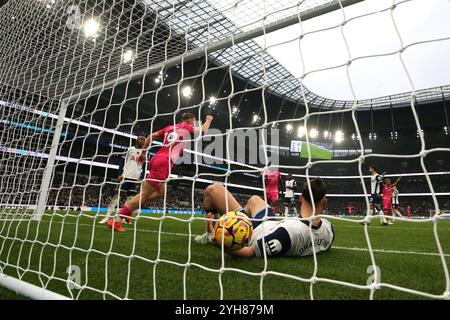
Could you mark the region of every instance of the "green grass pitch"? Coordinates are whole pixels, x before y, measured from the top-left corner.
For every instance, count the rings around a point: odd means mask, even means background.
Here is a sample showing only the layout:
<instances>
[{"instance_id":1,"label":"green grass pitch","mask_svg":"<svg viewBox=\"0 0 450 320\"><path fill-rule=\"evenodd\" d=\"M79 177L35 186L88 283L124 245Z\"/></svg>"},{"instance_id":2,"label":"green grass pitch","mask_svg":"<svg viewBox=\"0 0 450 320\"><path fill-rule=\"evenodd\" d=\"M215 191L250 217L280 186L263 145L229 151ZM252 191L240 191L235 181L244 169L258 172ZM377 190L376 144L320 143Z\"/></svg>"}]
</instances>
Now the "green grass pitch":
<instances>
[{"instance_id":1,"label":"green grass pitch","mask_svg":"<svg viewBox=\"0 0 450 320\"><path fill-rule=\"evenodd\" d=\"M160 220L148 219L159 217L154 215L139 219L124 233L118 234L97 223L100 218L72 212L65 215L48 215L40 222L22 222L0 221L0 267L4 273L38 285L44 284L51 290L70 297L70 292L63 280L67 278L67 268L73 264L81 268L81 284L87 288L71 290L73 297L81 299L113 299L118 298L141 299L183 299L183 280L185 276L187 299L220 299L219 273L202 269L196 264L218 271L222 265L221 251L209 245L198 244L188 237L190 225L192 235L202 234L205 222L197 220L190 223L169 218L162 221L160 239L158 235ZM397 222L391 226L383 227L375 219L369 227L369 234L376 261L381 271L381 282L438 295L444 293L446 282L442 262L437 249L432 223ZM350 222L332 220L336 235L332 250L317 256L317 277L366 285L369 276L368 269L371 263L363 226ZM223 299L260 299L261 277L232 271L222 272ZM290 278L268 274L263 281L264 299L310 299L310 284ZM284 273L309 279L313 275L314 267L313 257L301 258L277 258L268 260L267 270ZM318 282L313 285L314 299L369 299L369 291L335 284ZM225 268L240 269L251 272L261 272L264 268L264 260L255 258L249 259L238 259L225 255L224 264ZM450 268L450 220L441 220L438 224L438 232L445 255L446 264ZM424 299L418 296L383 287L375 293L375 299ZM0 299L11 299L22 298L0 287ZM187 268L175 264L185 264L189 258L189 245L191 266ZM158 241L160 241L159 262L156 266L154 262L158 255ZM173 218L187 220L191 216L177 215ZM39 270L50 278L34 273ZM26 239L26 242L11 239Z\"/></svg>"}]
</instances>

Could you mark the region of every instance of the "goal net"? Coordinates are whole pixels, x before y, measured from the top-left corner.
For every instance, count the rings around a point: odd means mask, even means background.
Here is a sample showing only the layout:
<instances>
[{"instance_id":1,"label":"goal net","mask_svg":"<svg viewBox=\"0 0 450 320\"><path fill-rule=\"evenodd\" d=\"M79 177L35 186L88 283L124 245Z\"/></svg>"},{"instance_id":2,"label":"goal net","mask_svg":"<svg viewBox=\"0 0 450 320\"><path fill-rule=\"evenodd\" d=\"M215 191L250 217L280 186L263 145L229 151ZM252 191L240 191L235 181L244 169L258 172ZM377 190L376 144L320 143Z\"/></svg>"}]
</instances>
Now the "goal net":
<instances>
[{"instance_id":1,"label":"goal net","mask_svg":"<svg viewBox=\"0 0 450 320\"><path fill-rule=\"evenodd\" d=\"M448 219L450 215L450 210L440 210L438 211L434 210L430 210L430 218L433 218L435 216L443 216L443 217Z\"/></svg>"},{"instance_id":2,"label":"goal net","mask_svg":"<svg viewBox=\"0 0 450 320\"><path fill-rule=\"evenodd\" d=\"M448 123L450 86L435 74L448 63L450 34L444 27L450 7L449 1L393 0L283 0L279 1L153 0L10 0L0 8L0 285L34 299L314 299L351 298L357 299L450 298L448 217L449 213ZM316 253L317 242L311 240L312 256L304 258L233 259L223 250L194 241L205 231L204 190L213 183L223 184L242 206L255 194L267 201L266 181L259 176L270 168L277 168L284 180L288 174L311 191L311 179L320 176L328 186L328 207L321 216L333 223L336 237L329 253ZM204 125L207 114L214 117L209 131L187 138L183 154L171 170L159 197L140 205L122 234L99 223L105 216L118 214L130 196L130 183L139 192L146 182L150 160L163 144L153 140L139 178L125 185L121 174L139 138L179 122L184 113L195 114L198 126ZM371 212L371 179L367 166L375 164L394 182L400 176L400 215L387 217L395 223L391 229L380 229L379 218L384 218L382 211ZM429 140L423 123L432 112L441 118L444 138ZM401 148L401 128L413 129L415 140ZM380 148L381 124L387 123L389 148ZM425 215L425 219L408 219L406 209ZM294 206L300 211L299 193L296 189ZM433 103L436 112L420 107ZM309 223L312 218L292 217ZM419 186L419 190L407 190L407 186Z\"/></svg>"}]
</instances>

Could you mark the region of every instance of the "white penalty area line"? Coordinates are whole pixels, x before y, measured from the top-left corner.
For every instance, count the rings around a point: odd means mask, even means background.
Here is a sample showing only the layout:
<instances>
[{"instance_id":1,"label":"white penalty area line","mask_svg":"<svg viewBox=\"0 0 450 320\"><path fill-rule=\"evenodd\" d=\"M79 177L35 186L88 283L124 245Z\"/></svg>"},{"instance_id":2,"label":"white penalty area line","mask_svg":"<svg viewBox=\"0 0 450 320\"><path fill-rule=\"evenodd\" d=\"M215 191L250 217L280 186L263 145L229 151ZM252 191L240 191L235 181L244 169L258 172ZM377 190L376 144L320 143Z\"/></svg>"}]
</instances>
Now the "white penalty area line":
<instances>
[{"instance_id":1,"label":"white penalty area line","mask_svg":"<svg viewBox=\"0 0 450 320\"><path fill-rule=\"evenodd\" d=\"M440 254L438 253L423 252L407 251L394 250L376 249L372 249L372 252L380 253L393 254L402 254L415 255L436 256L440 256ZM369 252L370 252L370 250L366 248L350 247L334 246L334 245L330 248L332 249L352 251ZM189 234L179 233L167 232L161 231L162 234L189 237ZM158 231L154 230L139 230L137 231L153 233L158 233ZM443 254L444 257L450 257L450 254ZM198 236L194 234L190 236L193 237ZM132 229L128 229L128 230L132 231Z\"/></svg>"},{"instance_id":2,"label":"white penalty area line","mask_svg":"<svg viewBox=\"0 0 450 320\"><path fill-rule=\"evenodd\" d=\"M378 253L397 254L419 255L430 256L437 256L441 257L439 253L422 252L410 251L390 250L380 249L372 249L372 252ZM332 246L331 249L344 250L352 251L356 251L369 252L370 250L366 248L350 247ZM450 254L443 254L444 257L450 257Z\"/></svg>"},{"instance_id":3,"label":"white penalty area line","mask_svg":"<svg viewBox=\"0 0 450 320\"><path fill-rule=\"evenodd\" d=\"M423 252L409 251L391 250L379 249L372 249L372 252L380 253L393 254L402 254L415 255L436 256L440 256L440 253ZM332 249L352 251L369 252L371 251L366 248L350 247L334 246L334 245L330 248ZM180 236L189 237L190 234L169 232L161 231L161 234ZM140 232L155 233L159 233L159 231L153 230L148 230L136 229ZM450 257L450 254L443 254L444 257ZM133 229L125 228L129 231L133 231ZM196 234L192 234L191 237L197 236Z\"/></svg>"},{"instance_id":4,"label":"white penalty area line","mask_svg":"<svg viewBox=\"0 0 450 320\"><path fill-rule=\"evenodd\" d=\"M390 254L402 254L413 255L436 256L440 256L440 253L423 252L409 251L393 250L377 249L372 249L372 252ZM352 251L370 252L370 250L366 248L336 246L332 246L332 249ZM198 234L191 234L171 232L161 231L161 234L177 236L188 237L194 237ZM160 233L156 230L151 230L135 229L139 232L152 233ZM92 224L85 224L81 223L77 225L92 227ZM134 230L133 228L125 227L126 231L133 232ZM444 257L450 257L450 254L443 254ZM103 225L99 224L97 225L107 228ZM65 223L68 224L76 224L74 223ZM61 221L56 223L62 223ZM380 228L384 228L381 225Z\"/></svg>"},{"instance_id":5,"label":"white penalty area line","mask_svg":"<svg viewBox=\"0 0 450 320\"><path fill-rule=\"evenodd\" d=\"M398 230L413 230L432 231L433 226L431 221L430 224L429 228L409 227L402 227L384 226L381 225L377 226L369 225L369 229L378 229L393 230L391 229ZM338 228L361 228L361 225L357 225L353 223L354 224L346 225L340 225L336 227ZM443 228L438 226L438 231L450 231L450 228Z\"/></svg>"},{"instance_id":6,"label":"white penalty area line","mask_svg":"<svg viewBox=\"0 0 450 320\"><path fill-rule=\"evenodd\" d=\"M395 250L377 249L372 249L372 252L378 253L391 254L421 255L424 256L436 256L440 257L439 253L426 252L408 251ZM366 248L350 247L337 246L333 245L332 249L340 250L353 251L366 252L370 252L370 250ZM177 236L188 237L194 237L198 234L191 234L191 235L184 233L171 232L161 231L161 234ZM158 234L160 232L156 230L150 230L136 229L136 231L146 233L154 233ZM55 223L71 225L78 225L75 223L57 221L54 221L51 223ZM80 226L92 227L92 224L78 223L79 227ZM131 227L124 226L128 232L133 232L135 228L129 228ZM95 221L98 227L107 228L105 225L99 224ZM450 257L450 254L445 254L444 252L443 257ZM51 221L41 220L41 222L45 222L49 223Z\"/></svg>"}]
</instances>

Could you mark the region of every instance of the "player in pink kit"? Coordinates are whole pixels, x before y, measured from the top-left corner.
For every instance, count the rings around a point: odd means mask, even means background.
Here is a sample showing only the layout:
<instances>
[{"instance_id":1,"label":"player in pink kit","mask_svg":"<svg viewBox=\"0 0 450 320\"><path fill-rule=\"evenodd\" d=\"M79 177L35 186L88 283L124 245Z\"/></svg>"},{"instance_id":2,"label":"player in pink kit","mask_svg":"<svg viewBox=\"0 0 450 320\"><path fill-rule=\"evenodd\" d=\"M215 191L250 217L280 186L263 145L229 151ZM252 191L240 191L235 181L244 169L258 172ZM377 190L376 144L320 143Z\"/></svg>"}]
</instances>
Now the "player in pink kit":
<instances>
[{"instance_id":1,"label":"player in pink kit","mask_svg":"<svg viewBox=\"0 0 450 320\"><path fill-rule=\"evenodd\" d=\"M110 219L106 225L110 228L114 228L117 232L123 232L126 230L121 227L121 219L124 218L130 221L133 211L141 206L164 196L166 182L172 168L178 159L182 156L184 149L187 144L185 140L189 140L192 134L200 132L206 132L209 128L213 119L210 115L206 116L206 120L201 127L193 128L197 117L189 112L182 115L182 122L175 125L170 125L148 136L142 149L147 150L153 140L163 140L163 145L160 149L151 159L149 165L149 173L142 186L140 193L135 196L127 202L121 210L118 217ZM143 163L145 161L147 151L144 150L139 157L139 161Z\"/></svg>"},{"instance_id":2,"label":"player in pink kit","mask_svg":"<svg viewBox=\"0 0 450 320\"><path fill-rule=\"evenodd\" d=\"M383 203L383 211L385 215L392 215L392 201L391 203L392 196L392 192L394 188L397 184L400 179L400 178L393 184L391 184L391 180L390 179L386 179L383 187L383 197L382 195ZM392 219L387 219L387 224L392 224L394 223L390 220Z\"/></svg>"},{"instance_id":3,"label":"player in pink kit","mask_svg":"<svg viewBox=\"0 0 450 320\"><path fill-rule=\"evenodd\" d=\"M278 204L279 196L279 190L278 188L281 175L276 169L269 169L269 171L263 172L263 176L265 180L265 193L267 201L267 203L271 206L274 213L276 213L276 209Z\"/></svg>"},{"instance_id":4,"label":"player in pink kit","mask_svg":"<svg viewBox=\"0 0 450 320\"><path fill-rule=\"evenodd\" d=\"M347 206L348 215L351 216L353 215L353 207L351 204Z\"/></svg>"}]
</instances>

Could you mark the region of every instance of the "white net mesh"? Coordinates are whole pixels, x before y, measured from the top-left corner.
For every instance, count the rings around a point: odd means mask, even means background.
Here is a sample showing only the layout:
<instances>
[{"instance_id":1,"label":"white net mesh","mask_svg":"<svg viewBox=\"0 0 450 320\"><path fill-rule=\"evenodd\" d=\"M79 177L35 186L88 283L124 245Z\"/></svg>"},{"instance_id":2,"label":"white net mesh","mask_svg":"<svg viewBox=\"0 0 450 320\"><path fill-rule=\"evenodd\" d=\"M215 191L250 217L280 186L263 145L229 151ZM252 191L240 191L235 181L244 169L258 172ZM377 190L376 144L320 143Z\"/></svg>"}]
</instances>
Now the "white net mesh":
<instances>
[{"instance_id":1,"label":"white net mesh","mask_svg":"<svg viewBox=\"0 0 450 320\"><path fill-rule=\"evenodd\" d=\"M450 35L440 28L412 40L404 35L404 19L413 5L429 10L430 6L449 11L448 1L354 1L169 1L135 0L97 1L11 0L0 9L0 105L1 109L0 273L72 298L150 298L154 299L175 298L282 298L450 298L448 229L446 208L449 190L444 188L449 171L430 169L427 161L435 155L448 158L448 143L426 143L418 104L442 101L446 112L450 89L442 84L424 85L411 70L410 49L423 46L441 54L433 57L442 65ZM225 252L195 243L193 237L204 231L203 190L214 181L224 184L241 203L252 194L264 196L265 181L258 182L259 174L268 168L268 161L287 152L278 141L298 132L308 154L303 163L271 163L284 174L291 172L298 181L307 181L309 190L311 178L320 175L331 187L328 201L344 201L345 207L361 205L353 218L329 210L323 216L335 224L337 241L328 255L318 255L312 241L313 257L301 261L265 258L248 262L228 258ZM146 135L178 121L183 112L193 112L201 122L208 113L215 116L210 135L196 135L184 152L183 163L173 168L162 197L138 209L125 236L98 224L113 196L118 193L119 211L125 200L123 185L117 181L121 159L139 135ZM401 200L420 198L429 206L421 212L423 219L410 219L405 207L401 217L391 218L402 223L399 233L405 243L397 249L372 224L369 201L370 189L365 164L382 160L415 163L415 168L385 175L419 180L424 187L420 192L401 192ZM362 112L385 109L408 113L409 125L418 132L415 152L370 153L359 118ZM402 75L403 94L382 86L383 97L371 99L360 88L374 86L376 80L352 73L352 67L363 61L377 61L383 58L392 59L383 72ZM315 160L310 142L318 138L318 124L329 129L323 132L324 141L332 137L331 121L340 123L333 138L337 144L344 140L344 118L354 137L353 153L334 150L333 160ZM383 47L384 38L373 40L381 49L370 53L354 43L361 40L347 29L354 23L366 39L378 35L369 19L380 16L391 24L389 48ZM342 51L333 62L322 58L319 52L328 48L313 51L314 60L306 48L310 38L328 33L338 38ZM340 69L341 82L332 74L329 86L345 87L346 98L338 100L320 96L308 89L318 75ZM257 142L234 147L234 137L241 134L255 135ZM327 24L312 19L331 13ZM404 277L403 262L414 265ZM425 237L428 247L417 241L414 237ZM431 271L437 276L431 284L427 278ZM281 59L285 54L295 65ZM372 127L370 141L377 139ZM160 146L153 143L150 154ZM398 256L413 257L404 262ZM366 281L368 271L373 280Z\"/></svg>"}]
</instances>

